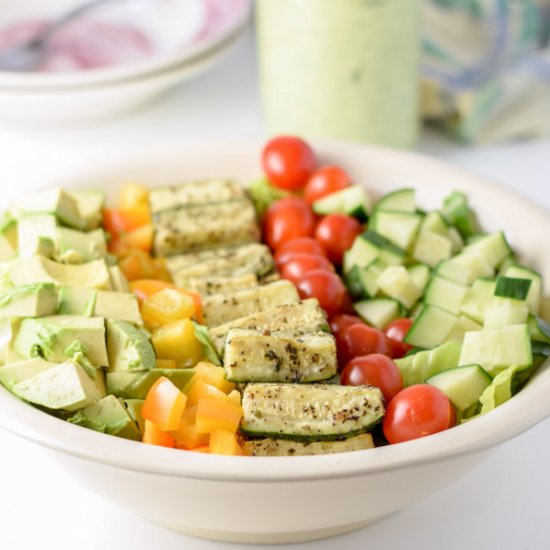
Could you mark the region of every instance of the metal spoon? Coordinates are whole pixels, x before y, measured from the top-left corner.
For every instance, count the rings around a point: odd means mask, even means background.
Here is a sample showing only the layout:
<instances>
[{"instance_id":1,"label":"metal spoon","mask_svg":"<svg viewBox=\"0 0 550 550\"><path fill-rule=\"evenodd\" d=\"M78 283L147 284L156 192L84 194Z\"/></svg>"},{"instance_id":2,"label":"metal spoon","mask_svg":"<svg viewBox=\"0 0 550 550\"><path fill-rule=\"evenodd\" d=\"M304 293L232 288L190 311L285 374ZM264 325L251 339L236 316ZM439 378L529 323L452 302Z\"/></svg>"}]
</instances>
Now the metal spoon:
<instances>
[{"instance_id":1,"label":"metal spoon","mask_svg":"<svg viewBox=\"0 0 550 550\"><path fill-rule=\"evenodd\" d=\"M100 5L115 0L91 0L72 9L48 25L35 36L31 40L0 53L0 70L7 71L18 71L22 72L31 70L39 64L45 54L45 47L52 36L67 24L72 22L96 8Z\"/></svg>"}]
</instances>

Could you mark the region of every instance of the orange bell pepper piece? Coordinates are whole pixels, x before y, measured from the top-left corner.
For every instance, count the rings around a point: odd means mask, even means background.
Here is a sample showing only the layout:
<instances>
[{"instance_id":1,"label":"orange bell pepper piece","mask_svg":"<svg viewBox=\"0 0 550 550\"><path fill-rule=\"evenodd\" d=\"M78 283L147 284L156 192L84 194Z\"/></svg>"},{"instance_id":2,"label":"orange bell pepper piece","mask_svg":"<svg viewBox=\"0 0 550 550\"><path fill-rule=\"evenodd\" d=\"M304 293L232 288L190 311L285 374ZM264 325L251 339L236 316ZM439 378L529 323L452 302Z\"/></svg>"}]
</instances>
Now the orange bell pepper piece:
<instances>
[{"instance_id":1,"label":"orange bell pepper piece","mask_svg":"<svg viewBox=\"0 0 550 550\"><path fill-rule=\"evenodd\" d=\"M134 183L127 183L122 188L120 199L120 205L121 209L125 210L134 208L140 205L148 205L149 199L149 190L146 186Z\"/></svg>"},{"instance_id":2,"label":"orange bell pepper piece","mask_svg":"<svg viewBox=\"0 0 550 550\"><path fill-rule=\"evenodd\" d=\"M175 439L171 434L164 431L159 428L152 422L148 420L145 420L145 426L142 441L149 444L173 448L175 447Z\"/></svg>"},{"instance_id":3,"label":"orange bell pepper piece","mask_svg":"<svg viewBox=\"0 0 550 550\"><path fill-rule=\"evenodd\" d=\"M185 410L181 418L180 424L177 430L173 431L172 433L176 441L178 448L192 449L203 446L208 446L209 442L209 434L202 434L197 432L196 427L196 415L197 407L193 407Z\"/></svg>"},{"instance_id":4,"label":"orange bell pepper piece","mask_svg":"<svg viewBox=\"0 0 550 550\"><path fill-rule=\"evenodd\" d=\"M191 382L201 379L208 384L214 386L226 394L235 389L235 383L227 381L224 368L205 361L203 361L196 364L194 368L194 375Z\"/></svg>"},{"instance_id":5,"label":"orange bell pepper piece","mask_svg":"<svg viewBox=\"0 0 550 550\"><path fill-rule=\"evenodd\" d=\"M113 237L117 237L146 225L150 225L152 220L150 210L148 204L139 204L132 208L122 209L114 209L108 208L103 210L103 226Z\"/></svg>"},{"instance_id":6,"label":"orange bell pepper piece","mask_svg":"<svg viewBox=\"0 0 550 550\"><path fill-rule=\"evenodd\" d=\"M151 329L182 319L189 319L195 314L195 306L192 297L176 289L166 288L146 298L142 305L141 310L143 320L147 327Z\"/></svg>"},{"instance_id":7,"label":"orange bell pepper piece","mask_svg":"<svg viewBox=\"0 0 550 550\"><path fill-rule=\"evenodd\" d=\"M122 243L130 248L136 248L148 252L152 251L153 243L153 226L149 224L133 230L118 237L118 238Z\"/></svg>"},{"instance_id":8,"label":"orange bell pepper piece","mask_svg":"<svg viewBox=\"0 0 550 550\"><path fill-rule=\"evenodd\" d=\"M153 332L152 341L157 357L163 359L174 359L178 363L178 367L193 367L202 357L203 353L203 349L202 345L195 335L195 328L190 319L181 319L164 325L158 328Z\"/></svg>"},{"instance_id":9,"label":"orange bell pepper piece","mask_svg":"<svg viewBox=\"0 0 550 550\"><path fill-rule=\"evenodd\" d=\"M227 400L227 395L216 387L207 383L203 380L193 377L184 390L188 397L187 406L192 407L197 406L200 400L204 399Z\"/></svg>"},{"instance_id":10,"label":"orange bell pepper piece","mask_svg":"<svg viewBox=\"0 0 550 550\"><path fill-rule=\"evenodd\" d=\"M243 415L243 410L240 405L228 400L208 399L203 398L199 400L197 407L196 428L199 433L211 433L217 429L222 429L236 434L241 419Z\"/></svg>"},{"instance_id":11,"label":"orange bell pepper piece","mask_svg":"<svg viewBox=\"0 0 550 550\"><path fill-rule=\"evenodd\" d=\"M171 431L177 429L180 423L181 417L186 405L187 398L167 377L160 377L151 387L143 404L142 411L143 418L152 422L163 431Z\"/></svg>"},{"instance_id":12,"label":"orange bell pepper piece","mask_svg":"<svg viewBox=\"0 0 550 550\"><path fill-rule=\"evenodd\" d=\"M222 429L217 429L212 431L210 438L210 443L209 447L210 453L215 454L226 455L241 456L245 454L238 442L237 436L233 432Z\"/></svg>"},{"instance_id":13,"label":"orange bell pepper piece","mask_svg":"<svg viewBox=\"0 0 550 550\"><path fill-rule=\"evenodd\" d=\"M133 281L139 279L151 279L155 278L156 270L153 260L147 252L137 249L132 249L130 253L119 262L119 266L126 276L129 281Z\"/></svg>"}]
</instances>

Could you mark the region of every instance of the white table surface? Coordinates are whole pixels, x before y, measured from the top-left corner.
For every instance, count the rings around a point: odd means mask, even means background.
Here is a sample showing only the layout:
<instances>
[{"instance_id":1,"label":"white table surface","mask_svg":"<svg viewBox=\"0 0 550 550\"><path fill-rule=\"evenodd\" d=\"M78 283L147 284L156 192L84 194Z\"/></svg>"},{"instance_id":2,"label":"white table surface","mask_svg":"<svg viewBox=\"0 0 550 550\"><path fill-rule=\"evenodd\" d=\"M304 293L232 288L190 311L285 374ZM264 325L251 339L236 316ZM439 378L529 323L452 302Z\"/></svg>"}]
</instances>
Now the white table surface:
<instances>
[{"instance_id":1,"label":"white table surface","mask_svg":"<svg viewBox=\"0 0 550 550\"><path fill-rule=\"evenodd\" d=\"M288 547L324 549L449 549L549 550L550 543L550 419L501 447L491 459L458 483L416 505L362 530L327 540ZM228 137L265 138L259 111L252 37L247 35L223 62L210 72L180 87L154 105L116 120L91 125L59 128L6 127L0 123L0 189L4 197L21 191L24 181L26 186L40 185L46 174L100 152L115 154L118 149L167 142ZM5 550L74 550L129 548L170 550L183 548L200 550L230 548L223 543L203 541L163 529L117 508L84 490L62 472L55 461L37 447L0 430L0 549ZM473 149L454 144L433 132L423 137L418 149L467 168L518 190L550 209L550 140Z\"/></svg>"}]
</instances>

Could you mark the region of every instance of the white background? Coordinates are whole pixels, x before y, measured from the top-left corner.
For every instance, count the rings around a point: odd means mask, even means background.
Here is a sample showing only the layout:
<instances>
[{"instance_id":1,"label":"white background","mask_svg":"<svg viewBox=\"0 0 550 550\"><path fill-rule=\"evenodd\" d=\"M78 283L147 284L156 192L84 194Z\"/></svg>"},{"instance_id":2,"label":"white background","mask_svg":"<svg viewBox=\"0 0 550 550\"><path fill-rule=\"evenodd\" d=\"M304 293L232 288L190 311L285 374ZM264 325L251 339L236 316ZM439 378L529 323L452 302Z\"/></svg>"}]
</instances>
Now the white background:
<instances>
[{"instance_id":1,"label":"white background","mask_svg":"<svg viewBox=\"0 0 550 550\"><path fill-rule=\"evenodd\" d=\"M527 433L504 445L485 463L458 483L416 505L364 529L343 536L288 548L343 549L452 549L550 550L550 423L548 419ZM107 123L60 128L0 127L0 188L3 198L21 191L22 181L39 186L48 173L99 152L116 155L118 150L142 145L210 138L265 138L259 113L252 37L246 36L219 67L186 84L147 109ZM62 472L52 458L36 447L0 430L0 549L86 550L123 548L172 550L184 548L201 550L232 548L222 543L203 541L165 530L115 507L82 489ZM462 166L514 188L550 209L550 140L478 149L467 148L450 142L434 133L427 133L417 149Z\"/></svg>"}]
</instances>

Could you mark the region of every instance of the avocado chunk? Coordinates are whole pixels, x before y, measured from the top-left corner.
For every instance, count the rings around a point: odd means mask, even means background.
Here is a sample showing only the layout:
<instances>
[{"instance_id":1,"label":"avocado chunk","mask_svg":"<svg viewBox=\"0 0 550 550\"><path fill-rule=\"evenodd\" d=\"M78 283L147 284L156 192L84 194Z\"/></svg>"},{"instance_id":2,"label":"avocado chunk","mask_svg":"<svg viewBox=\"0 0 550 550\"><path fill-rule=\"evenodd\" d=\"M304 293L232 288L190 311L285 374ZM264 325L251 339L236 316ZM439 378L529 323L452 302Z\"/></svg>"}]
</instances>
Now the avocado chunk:
<instances>
[{"instance_id":1,"label":"avocado chunk","mask_svg":"<svg viewBox=\"0 0 550 550\"><path fill-rule=\"evenodd\" d=\"M17 213L47 213L55 215L59 222L69 227L77 229L86 229L86 221L81 217L76 199L61 188L57 187L29 194L16 201L13 206L13 210Z\"/></svg>"},{"instance_id":2,"label":"avocado chunk","mask_svg":"<svg viewBox=\"0 0 550 550\"><path fill-rule=\"evenodd\" d=\"M146 371L154 368L156 359L153 348L146 334L129 323L111 319L106 320L107 332L107 349L109 361L109 368L110 372L117 371L126 371L133 372Z\"/></svg>"},{"instance_id":3,"label":"avocado chunk","mask_svg":"<svg viewBox=\"0 0 550 550\"><path fill-rule=\"evenodd\" d=\"M129 414L121 400L112 395L108 395L102 399L80 410L73 416L68 419L68 422L104 433L133 440L141 440L141 433L136 423Z\"/></svg>"},{"instance_id":4,"label":"avocado chunk","mask_svg":"<svg viewBox=\"0 0 550 550\"><path fill-rule=\"evenodd\" d=\"M145 420L142 415L142 410L144 402L144 399L124 399L123 401L127 409L128 413L131 417L138 425L141 432L143 433L145 429Z\"/></svg>"},{"instance_id":5,"label":"avocado chunk","mask_svg":"<svg viewBox=\"0 0 550 550\"><path fill-rule=\"evenodd\" d=\"M72 229L59 227L57 230L56 237L56 251L54 256L56 260L62 263L77 264L84 263L104 258L108 256L105 234L102 229L98 229L88 232L79 231Z\"/></svg>"},{"instance_id":6,"label":"avocado chunk","mask_svg":"<svg viewBox=\"0 0 550 550\"><path fill-rule=\"evenodd\" d=\"M92 379L81 365L71 359L42 372L33 377L18 383L12 387L12 392L25 401L53 410L75 411L88 406L102 398L104 394L96 381Z\"/></svg>"},{"instance_id":7,"label":"avocado chunk","mask_svg":"<svg viewBox=\"0 0 550 550\"><path fill-rule=\"evenodd\" d=\"M40 357L52 362L61 362L70 358L85 357L93 366L109 366L108 358L105 340L105 328L104 319L99 317L90 317L63 315L38 318L26 318L21 321L14 345L15 350L21 355L27 358Z\"/></svg>"},{"instance_id":8,"label":"avocado chunk","mask_svg":"<svg viewBox=\"0 0 550 550\"><path fill-rule=\"evenodd\" d=\"M58 298L55 286L51 283L36 283L17 287L0 293L0 317L41 317L55 314L57 309L57 304Z\"/></svg>"},{"instance_id":9,"label":"avocado chunk","mask_svg":"<svg viewBox=\"0 0 550 550\"><path fill-rule=\"evenodd\" d=\"M17 256L18 248L17 221L11 217L1 222L0 227L0 262L11 260Z\"/></svg>"},{"instance_id":10,"label":"avocado chunk","mask_svg":"<svg viewBox=\"0 0 550 550\"><path fill-rule=\"evenodd\" d=\"M122 271L119 267L115 265L108 268L110 276L111 284L112 289L118 292L130 292L130 286L126 277Z\"/></svg>"},{"instance_id":11,"label":"avocado chunk","mask_svg":"<svg viewBox=\"0 0 550 550\"><path fill-rule=\"evenodd\" d=\"M35 358L31 359L20 361L0 367L0 381L9 391L16 384L33 377L51 368L56 366L56 363L49 362L41 358Z\"/></svg>"},{"instance_id":12,"label":"avocado chunk","mask_svg":"<svg viewBox=\"0 0 550 550\"><path fill-rule=\"evenodd\" d=\"M68 285L109 290L111 289L111 276L105 260L99 260L77 265L66 265L38 256L13 260L3 268L10 279L14 286L18 286L41 282L50 282L60 286Z\"/></svg>"},{"instance_id":13,"label":"avocado chunk","mask_svg":"<svg viewBox=\"0 0 550 550\"><path fill-rule=\"evenodd\" d=\"M17 228L18 238L19 257L26 257L39 255L50 258L54 255L58 228L57 218L52 214L31 213L33 214L23 214L19 219Z\"/></svg>"},{"instance_id":14,"label":"avocado chunk","mask_svg":"<svg viewBox=\"0 0 550 550\"><path fill-rule=\"evenodd\" d=\"M133 294L127 293L89 289L78 287L68 286L59 288L59 313L71 315L96 316L125 321L139 325L143 324L137 299Z\"/></svg>"},{"instance_id":15,"label":"avocado chunk","mask_svg":"<svg viewBox=\"0 0 550 550\"><path fill-rule=\"evenodd\" d=\"M106 382L107 392L126 399L145 399L150 388L161 376L168 377L181 391L194 374L194 368L180 369L159 369L155 368L148 371L142 372L107 372L106 377Z\"/></svg>"},{"instance_id":16,"label":"avocado chunk","mask_svg":"<svg viewBox=\"0 0 550 550\"><path fill-rule=\"evenodd\" d=\"M0 317L0 364L6 365L26 359L16 352L13 347L13 343L18 330L20 319L16 318Z\"/></svg>"},{"instance_id":17,"label":"avocado chunk","mask_svg":"<svg viewBox=\"0 0 550 550\"><path fill-rule=\"evenodd\" d=\"M72 189L66 193L76 201L78 211L82 220L83 229L89 230L98 228L102 222L102 212L104 208L106 199L106 191L99 189Z\"/></svg>"}]
</instances>

